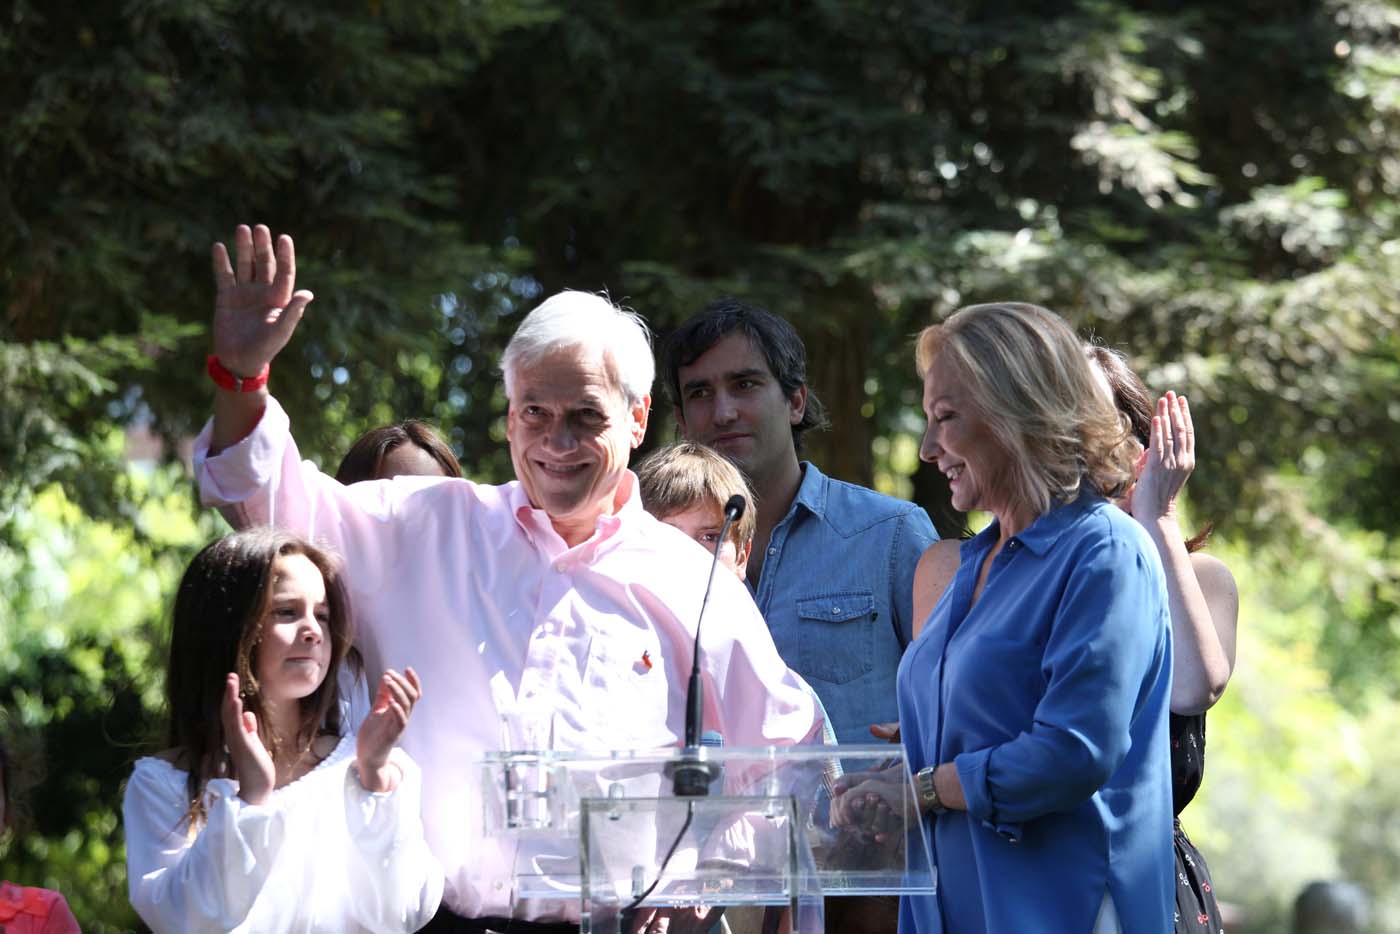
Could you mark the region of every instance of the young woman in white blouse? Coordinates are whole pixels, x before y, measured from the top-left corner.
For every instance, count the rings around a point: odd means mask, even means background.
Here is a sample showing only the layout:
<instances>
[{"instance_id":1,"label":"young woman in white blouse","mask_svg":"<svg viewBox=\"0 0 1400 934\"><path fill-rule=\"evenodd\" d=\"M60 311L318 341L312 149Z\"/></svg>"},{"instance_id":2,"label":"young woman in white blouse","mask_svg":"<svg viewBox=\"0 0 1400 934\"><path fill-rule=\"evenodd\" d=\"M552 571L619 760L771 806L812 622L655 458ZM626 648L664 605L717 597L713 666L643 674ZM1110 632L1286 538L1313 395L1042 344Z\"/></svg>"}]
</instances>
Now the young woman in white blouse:
<instances>
[{"instance_id":1,"label":"young woman in white blouse","mask_svg":"<svg viewBox=\"0 0 1400 934\"><path fill-rule=\"evenodd\" d=\"M329 556L293 535L268 528L233 533L206 547L187 568L176 598L166 690L170 717L168 750L138 761L126 790L124 805L130 898L139 915L156 931L415 931L433 917L442 894L442 871L426 847L419 812L420 774L411 760L395 746L422 691L414 670L384 672L370 712L355 735L343 734L336 673L350 646L351 628L346 591Z\"/></svg>"}]
</instances>

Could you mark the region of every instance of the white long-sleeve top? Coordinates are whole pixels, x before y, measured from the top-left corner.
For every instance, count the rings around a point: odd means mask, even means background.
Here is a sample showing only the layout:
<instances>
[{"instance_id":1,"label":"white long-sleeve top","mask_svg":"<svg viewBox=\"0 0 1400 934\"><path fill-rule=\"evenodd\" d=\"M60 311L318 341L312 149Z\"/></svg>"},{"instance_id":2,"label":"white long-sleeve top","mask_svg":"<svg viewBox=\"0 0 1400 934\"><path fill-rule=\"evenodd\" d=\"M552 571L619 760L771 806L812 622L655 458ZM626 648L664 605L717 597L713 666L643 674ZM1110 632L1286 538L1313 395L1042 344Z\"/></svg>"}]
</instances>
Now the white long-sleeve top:
<instances>
[{"instance_id":1,"label":"white long-sleeve top","mask_svg":"<svg viewBox=\"0 0 1400 934\"><path fill-rule=\"evenodd\" d=\"M203 796L208 819L192 839L186 831L187 774L161 758L140 758L125 790L124 807L130 899L140 916L155 932L410 932L427 923L438 908L443 886L442 870L427 848L420 817L421 774L410 758L397 749L392 757L404 774L393 792L378 794L365 791L354 772L355 736L347 734L326 759L303 777L272 792L266 805L251 805L239 798L236 780L211 779Z\"/></svg>"}]
</instances>

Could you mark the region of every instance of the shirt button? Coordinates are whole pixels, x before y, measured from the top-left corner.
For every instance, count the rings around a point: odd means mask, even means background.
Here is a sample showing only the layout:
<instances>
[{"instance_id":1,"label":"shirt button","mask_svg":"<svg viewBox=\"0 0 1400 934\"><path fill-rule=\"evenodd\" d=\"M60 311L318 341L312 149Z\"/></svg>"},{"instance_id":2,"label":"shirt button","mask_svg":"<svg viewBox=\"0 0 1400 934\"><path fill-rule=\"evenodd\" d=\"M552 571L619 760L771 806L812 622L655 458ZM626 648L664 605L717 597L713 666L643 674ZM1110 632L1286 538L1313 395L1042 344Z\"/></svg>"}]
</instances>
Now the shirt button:
<instances>
[{"instance_id":1,"label":"shirt button","mask_svg":"<svg viewBox=\"0 0 1400 934\"><path fill-rule=\"evenodd\" d=\"M555 562L554 568L556 572L563 573L566 569L567 566L565 562L561 561Z\"/></svg>"},{"instance_id":2,"label":"shirt button","mask_svg":"<svg viewBox=\"0 0 1400 934\"><path fill-rule=\"evenodd\" d=\"M832 615L839 615L841 611L839 607L835 606L831 607Z\"/></svg>"},{"instance_id":3,"label":"shirt button","mask_svg":"<svg viewBox=\"0 0 1400 934\"><path fill-rule=\"evenodd\" d=\"M771 547L767 550L767 554L771 556L775 554L777 550L776 547Z\"/></svg>"}]
</instances>

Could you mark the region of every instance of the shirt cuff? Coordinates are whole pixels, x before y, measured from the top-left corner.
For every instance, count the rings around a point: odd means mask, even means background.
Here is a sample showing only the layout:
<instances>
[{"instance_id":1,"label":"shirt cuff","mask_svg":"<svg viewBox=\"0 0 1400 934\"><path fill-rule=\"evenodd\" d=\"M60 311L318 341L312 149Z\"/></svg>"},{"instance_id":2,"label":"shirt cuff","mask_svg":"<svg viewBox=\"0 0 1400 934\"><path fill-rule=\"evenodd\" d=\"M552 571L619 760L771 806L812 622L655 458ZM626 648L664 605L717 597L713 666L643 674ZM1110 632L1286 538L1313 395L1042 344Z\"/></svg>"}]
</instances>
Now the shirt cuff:
<instances>
[{"instance_id":1,"label":"shirt cuff","mask_svg":"<svg viewBox=\"0 0 1400 934\"><path fill-rule=\"evenodd\" d=\"M997 820L987 776L992 748L960 754L953 759L970 816L979 820L984 827L993 831L1011 843L1019 842L1024 826L1018 822L1005 822Z\"/></svg>"},{"instance_id":2,"label":"shirt cuff","mask_svg":"<svg viewBox=\"0 0 1400 934\"><path fill-rule=\"evenodd\" d=\"M346 770L344 791L346 824L352 840L365 852L387 852L403 840L421 835L421 831L414 832L419 805L418 784L419 775L409 775L410 767L396 757L390 761L401 772L393 790L381 792L368 791L360 782L356 765L353 761Z\"/></svg>"},{"instance_id":3,"label":"shirt cuff","mask_svg":"<svg viewBox=\"0 0 1400 934\"><path fill-rule=\"evenodd\" d=\"M209 454L212 438L212 420L208 421L194 443L193 465L200 488L202 503L207 506L225 506L239 503L261 490L275 473L284 452L290 424L288 415L275 399L269 396L263 413L253 430L243 439L214 455Z\"/></svg>"}]
</instances>

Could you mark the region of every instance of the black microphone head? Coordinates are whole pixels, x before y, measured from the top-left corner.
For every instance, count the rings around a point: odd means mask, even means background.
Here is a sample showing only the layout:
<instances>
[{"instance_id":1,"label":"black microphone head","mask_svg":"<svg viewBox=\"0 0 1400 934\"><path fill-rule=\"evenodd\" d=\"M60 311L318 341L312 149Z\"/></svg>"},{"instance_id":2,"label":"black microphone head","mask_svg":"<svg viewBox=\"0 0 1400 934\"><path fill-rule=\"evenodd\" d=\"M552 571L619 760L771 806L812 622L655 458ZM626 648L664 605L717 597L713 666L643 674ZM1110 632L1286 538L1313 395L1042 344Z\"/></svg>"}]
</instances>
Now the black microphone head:
<instances>
[{"instance_id":1,"label":"black microphone head","mask_svg":"<svg viewBox=\"0 0 1400 934\"><path fill-rule=\"evenodd\" d=\"M734 494L729 498L724 507L724 513L730 521L738 521L744 513L747 505L745 497L740 494Z\"/></svg>"}]
</instances>

